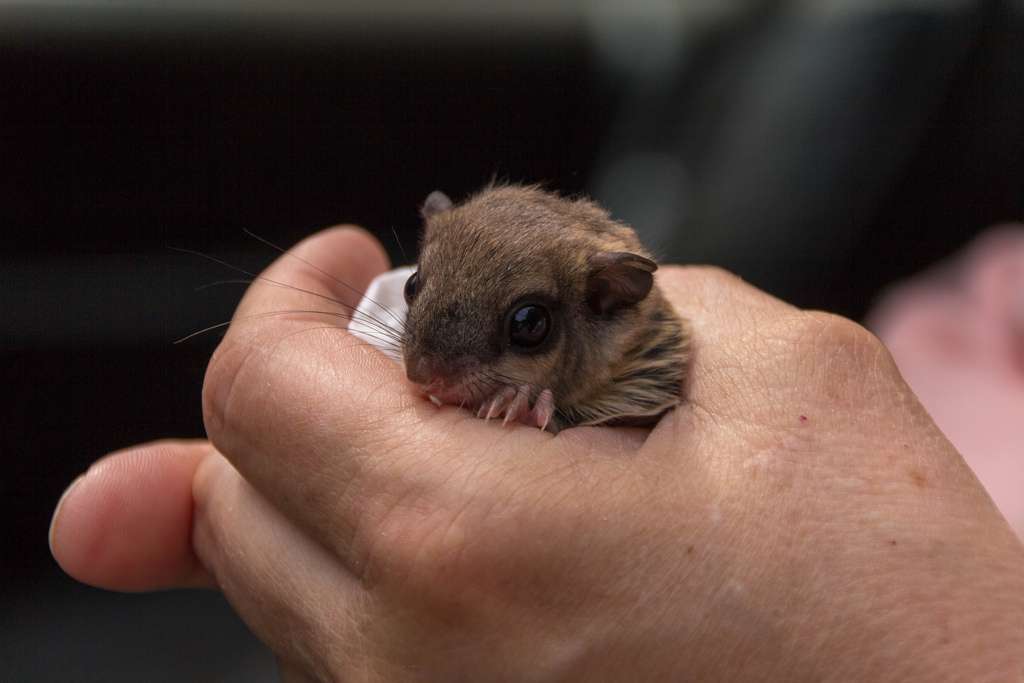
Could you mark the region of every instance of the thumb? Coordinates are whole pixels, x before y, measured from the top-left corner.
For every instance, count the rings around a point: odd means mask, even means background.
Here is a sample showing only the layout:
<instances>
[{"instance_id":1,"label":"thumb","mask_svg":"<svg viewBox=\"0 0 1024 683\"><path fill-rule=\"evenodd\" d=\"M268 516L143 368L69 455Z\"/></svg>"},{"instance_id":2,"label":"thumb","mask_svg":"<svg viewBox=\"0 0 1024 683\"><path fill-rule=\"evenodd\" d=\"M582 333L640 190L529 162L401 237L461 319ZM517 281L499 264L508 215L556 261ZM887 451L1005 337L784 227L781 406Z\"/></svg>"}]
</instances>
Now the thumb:
<instances>
[{"instance_id":1,"label":"thumb","mask_svg":"<svg viewBox=\"0 0 1024 683\"><path fill-rule=\"evenodd\" d=\"M214 583L193 552L191 538L193 505L192 490L193 476L201 460L216 453L207 441L159 441L114 453L97 461L65 491L56 507L51 524L49 541L52 554L64 571L81 582L102 588L124 591L141 591L179 587L212 587Z\"/></svg>"}]
</instances>

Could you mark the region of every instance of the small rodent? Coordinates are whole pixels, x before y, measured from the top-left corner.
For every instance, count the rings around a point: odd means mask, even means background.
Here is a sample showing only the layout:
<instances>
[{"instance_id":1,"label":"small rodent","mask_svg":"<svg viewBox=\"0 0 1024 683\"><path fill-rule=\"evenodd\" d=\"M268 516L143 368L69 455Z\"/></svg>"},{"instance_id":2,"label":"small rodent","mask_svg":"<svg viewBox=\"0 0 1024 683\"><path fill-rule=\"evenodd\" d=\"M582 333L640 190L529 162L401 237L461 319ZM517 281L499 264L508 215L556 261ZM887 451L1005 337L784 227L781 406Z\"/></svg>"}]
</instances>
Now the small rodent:
<instances>
[{"instance_id":1,"label":"small rodent","mask_svg":"<svg viewBox=\"0 0 1024 683\"><path fill-rule=\"evenodd\" d=\"M650 424L680 402L688 360L688 329L655 285L652 274L658 268L633 231L590 200L564 198L534 186L492 185L457 206L442 192L432 192L422 207L424 229L417 271L406 281L404 294L410 308L401 337L407 377L440 402L475 409L478 416L526 423L555 432L568 426L606 424Z\"/></svg>"}]
</instances>

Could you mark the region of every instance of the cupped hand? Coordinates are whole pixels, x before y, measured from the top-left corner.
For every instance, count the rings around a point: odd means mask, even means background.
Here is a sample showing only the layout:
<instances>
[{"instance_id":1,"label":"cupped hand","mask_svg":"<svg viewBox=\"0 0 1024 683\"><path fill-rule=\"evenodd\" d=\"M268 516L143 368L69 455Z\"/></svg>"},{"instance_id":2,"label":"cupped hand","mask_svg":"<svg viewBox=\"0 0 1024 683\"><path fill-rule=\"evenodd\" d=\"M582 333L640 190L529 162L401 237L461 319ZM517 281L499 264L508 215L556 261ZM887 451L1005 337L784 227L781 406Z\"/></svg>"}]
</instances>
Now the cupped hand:
<instances>
[{"instance_id":1,"label":"cupped hand","mask_svg":"<svg viewBox=\"0 0 1024 683\"><path fill-rule=\"evenodd\" d=\"M324 310L324 302L294 289L258 283L250 288L208 370L203 399L210 444L165 442L104 459L71 488L56 513L50 540L57 559L72 576L99 586L132 590L203 584L218 586L296 680L977 680L1024 674L1024 550L963 461L930 420L875 337L846 319L794 309L717 269L663 267L657 281L694 332L694 360L685 405L664 417L653 431L574 427L555 436L524 426L485 422L453 407L438 408L413 392L399 367L343 331L334 317L290 311ZM387 267L381 248L364 232L348 229L324 232L295 247L299 260L286 255L270 267L266 277L354 304L370 277Z\"/></svg>"}]
</instances>

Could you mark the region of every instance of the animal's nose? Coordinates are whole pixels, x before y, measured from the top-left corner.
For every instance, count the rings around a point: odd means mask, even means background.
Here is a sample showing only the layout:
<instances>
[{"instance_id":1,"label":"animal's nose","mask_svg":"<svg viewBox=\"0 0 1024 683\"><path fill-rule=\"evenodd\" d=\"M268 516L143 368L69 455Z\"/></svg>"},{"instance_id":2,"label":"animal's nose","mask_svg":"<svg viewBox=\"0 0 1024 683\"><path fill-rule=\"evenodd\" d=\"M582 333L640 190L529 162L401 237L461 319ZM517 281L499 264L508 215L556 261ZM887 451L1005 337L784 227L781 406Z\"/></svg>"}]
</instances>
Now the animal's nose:
<instances>
[{"instance_id":1,"label":"animal's nose","mask_svg":"<svg viewBox=\"0 0 1024 683\"><path fill-rule=\"evenodd\" d=\"M427 385L436 380L445 378L450 374L449 370L439 360L426 355L418 355L418 356L408 359L406 365L406 373L409 380L417 384L423 385Z\"/></svg>"},{"instance_id":2,"label":"animal's nose","mask_svg":"<svg viewBox=\"0 0 1024 683\"><path fill-rule=\"evenodd\" d=\"M406 372L408 379L412 382L419 384L426 384L431 380L429 364L423 356L419 356L413 358L407 359L406 366Z\"/></svg>"}]
</instances>

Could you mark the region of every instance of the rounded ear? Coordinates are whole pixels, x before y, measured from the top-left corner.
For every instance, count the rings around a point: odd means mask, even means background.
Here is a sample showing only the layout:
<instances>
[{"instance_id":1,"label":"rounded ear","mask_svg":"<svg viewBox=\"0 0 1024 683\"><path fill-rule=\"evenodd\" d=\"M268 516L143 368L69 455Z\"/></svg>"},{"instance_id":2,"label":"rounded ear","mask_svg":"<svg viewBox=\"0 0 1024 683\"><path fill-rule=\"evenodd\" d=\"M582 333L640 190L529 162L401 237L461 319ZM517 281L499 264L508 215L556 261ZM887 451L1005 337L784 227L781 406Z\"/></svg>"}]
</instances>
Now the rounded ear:
<instances>
[{"instance_id":1,"label":"rounded ear","mask_svg":"<svg viewBox=\"0 0 1024 683\"><path fill-rule=\"evenodd\" d=\"M633 305L643 300L649 293L653 285L653 273L657 268L657 263L643 256L626 252L603 252L591 257L589 262L590 266L586 289L586 302L593 312L599 315L606 315L622 307Z\"/></svg>"},{"instance_id":2,"label":"rounded ear","mask_svg":"<svg viewBox=\"0 0 1024 683\"><path fill-rule=\"evenodd\" d=\"M422 205L420 213L424 219L428 219L437 214L452 209L453 203L447 195L440 191L433 191L428 196Z\"/></svg>"}]
</instances>

